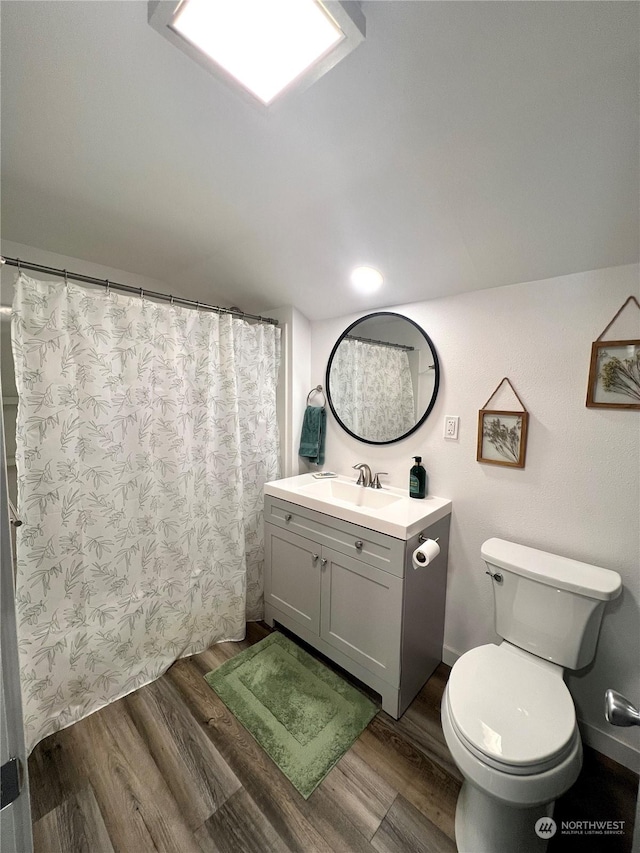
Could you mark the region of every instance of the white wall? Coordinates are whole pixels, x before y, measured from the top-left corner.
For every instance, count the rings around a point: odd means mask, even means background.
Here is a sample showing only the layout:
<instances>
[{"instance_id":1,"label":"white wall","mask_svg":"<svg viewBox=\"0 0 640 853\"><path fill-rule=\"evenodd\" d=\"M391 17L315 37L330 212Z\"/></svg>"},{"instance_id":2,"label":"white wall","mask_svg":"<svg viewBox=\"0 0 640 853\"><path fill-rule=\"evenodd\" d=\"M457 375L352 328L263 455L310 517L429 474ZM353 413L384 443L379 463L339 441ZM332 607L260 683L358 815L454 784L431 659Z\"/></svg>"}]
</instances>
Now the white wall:
<instances>
[{"instance_id":1,"label":"white wall","mask_svg":"<svg viewBox=\"0 0 640 853\"><path fill-rule=\"evenodd\" d=\"M429 476L429 492L453 500L445 639L447 662L476 645L494 641L492 590L480 557L480 546L487 537L496 536L620 571L624 580L624 594L607 608L595 663L568 679L587 742L621 762L638 769L639 731L609 727L603 716L603 692L608 687L616 688L637 704L640 700L638 673L640 634L640 412L586 409L585 402L591 345L629 294L639 295L639 267L632 265L499 288L392 308L419 323L433 339L442 363L440 394L429 418L415 434L397 444L377 447L358 442L339 429L329 412L325 467L349 475L355 462L366 461L375 469L389 471L388 484L407 488L412 455L421 454ZM501 378L508 374L530 413L526 468L521 471L476 463L477 414ZM337 337L358 315L312 323L311 380L323 383L328 356ZM640 338L640 311L631 305L610 332L617 337ZM460 415L460 435L457 443L443 440L444 415ZM503 395L494 402L518 408L511 396Z\"/></svg>"}]
</instances>

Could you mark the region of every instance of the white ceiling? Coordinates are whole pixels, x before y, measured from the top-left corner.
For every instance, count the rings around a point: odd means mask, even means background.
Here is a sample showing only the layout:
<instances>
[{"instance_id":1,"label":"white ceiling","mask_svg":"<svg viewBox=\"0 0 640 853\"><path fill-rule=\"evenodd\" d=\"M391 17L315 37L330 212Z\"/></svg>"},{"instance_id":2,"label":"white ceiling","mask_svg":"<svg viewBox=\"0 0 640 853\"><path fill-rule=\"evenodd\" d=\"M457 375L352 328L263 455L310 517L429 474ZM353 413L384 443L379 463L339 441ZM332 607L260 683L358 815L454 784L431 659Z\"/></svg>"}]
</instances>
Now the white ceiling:
<instances>
[{"instance_id":1,"label":"white ceiling","mask_svg":"<svg viewBox=\"0 0 640 853\"><path fill-rule=\"evenodd\" d=\"M260 312L292 303L311 319L637 261L638 257L639 156L638 39L640 5L634 2L364 2L367 40L312 87L259 111L181 53L147 24L147 2L44 2L4 1L2 7L2 234L8 239L167 281L174 293ZM347 281L352 266L364 262L379 267L387 281L375 298L351 294Z\"/></svg>"}]
</instances>

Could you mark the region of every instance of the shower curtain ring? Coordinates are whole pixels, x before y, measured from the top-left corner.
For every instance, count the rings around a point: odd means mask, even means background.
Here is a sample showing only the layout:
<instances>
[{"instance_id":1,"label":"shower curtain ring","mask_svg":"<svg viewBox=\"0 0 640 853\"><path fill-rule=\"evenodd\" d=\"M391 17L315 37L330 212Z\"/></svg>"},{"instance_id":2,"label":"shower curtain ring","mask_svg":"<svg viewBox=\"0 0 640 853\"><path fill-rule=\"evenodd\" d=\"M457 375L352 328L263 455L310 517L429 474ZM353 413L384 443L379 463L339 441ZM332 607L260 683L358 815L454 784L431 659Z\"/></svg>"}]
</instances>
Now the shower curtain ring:
<instances>
[{"instance_id":1,"label":"shower curtain ring","mask_svg":"<svg viewBox=\"0 0 640 853\"><path fill-rule=\"evenodd\" d=\"M106 285L106 294L109 295L110 293L110 283L109 279L105 279Z\"/></svg>"},{"instance_id":2,"label":"shower curtain ring","mask_svg":"<svg viewBox=\"0 0 640 853\"><path fill-rule=\"evenodd\" d=\"M142 287L140 288L140 292L139 294L141 299L144 300L144 291Z\"/></svg>"},{"instance_id":3,"label":"shower curtain ring","mask_svg":"<svg viewBox=\"0 0 640 853\"><path fill-rule=\"evenodd\" d=\"M65 287L68 288L69 281L68 280L68 274L66 269L63 270L65 285Z\"/></svg>"},{"instance_id":4,"label":"shower curtain ring","mask_svg":"<svg viewBox=\"0 0 640 853\"><path fill-rule=\"evenodd\" d=\"M170 294L170 303L173 307L174 303L174 298L173 294Z\"/></svg>"},{"instance_id":5,"label":"shower curtain ring","mask_svg":"<svg viewBox=\"0 0 640 853\"><path fill-rule=\"evenodd\" d=\"M196 303L196 310L199 311L200 309L200 303L198 300Z\"/></svg>"},{"instance_id":6,"label":"shower curtain ring","mask_svg":"<svg viewBox=\"0 0 640 853\"><path fill-rule=\"evenodd\" d=\"M19 258L17 258L17 267L19 274L21 271L21 262Z\"/></svg>"}]
</instances>

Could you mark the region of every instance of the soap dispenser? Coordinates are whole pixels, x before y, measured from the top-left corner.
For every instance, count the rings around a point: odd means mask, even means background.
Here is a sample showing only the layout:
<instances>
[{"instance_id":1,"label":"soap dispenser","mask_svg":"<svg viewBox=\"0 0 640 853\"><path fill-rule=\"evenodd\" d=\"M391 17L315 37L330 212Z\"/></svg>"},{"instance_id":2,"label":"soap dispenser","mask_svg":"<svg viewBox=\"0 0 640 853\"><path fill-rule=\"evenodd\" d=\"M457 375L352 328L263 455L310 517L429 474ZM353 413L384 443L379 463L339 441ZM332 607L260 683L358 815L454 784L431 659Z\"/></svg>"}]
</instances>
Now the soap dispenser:
<instances>
[{"instance_id":1,"label":"soap dispenser","mask_svg":"<svg viewBox=\"0 0 640 853\"><path fill-rule=\"evenodd\" d=\"M424 499L427 492L427 476L426 471L421 464L422 456L414 456L415 463L410 472L410 479L409 494L411 498Z\"/></svg>"}]
</instances>

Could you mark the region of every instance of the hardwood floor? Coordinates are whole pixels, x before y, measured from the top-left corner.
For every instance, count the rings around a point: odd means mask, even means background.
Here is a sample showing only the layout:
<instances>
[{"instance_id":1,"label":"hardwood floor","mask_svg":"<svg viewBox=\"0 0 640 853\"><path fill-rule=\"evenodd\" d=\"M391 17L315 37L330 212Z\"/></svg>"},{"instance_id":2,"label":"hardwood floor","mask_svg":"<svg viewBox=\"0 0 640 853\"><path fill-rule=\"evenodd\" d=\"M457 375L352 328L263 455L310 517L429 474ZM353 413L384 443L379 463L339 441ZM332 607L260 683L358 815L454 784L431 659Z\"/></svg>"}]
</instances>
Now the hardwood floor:
<instances>
[{"instance_id":1,"label":"hardwood floor","mask_svg":"<svg viewBox=\"0 0 640 853\"><path fill-rule=\"evenodd\" d=\"M455 853L454 814L461 778L451 759L440 726L440 700L450 669L441 665L399 722L380 712L307 801L303 799L206 683L202 675L268 634L265 624L249 623L245 642L220 644L199 655L176 662L162 678L37 745L29 761L35 853L231 853L317 853ZM549 853L570 851L624 853L630 852L638 777L598 754L585 749L585 766L578 784L557 804L556 817L568 820L626 820L624 836L554 836Z\"/></svg>"}]
</instances>

